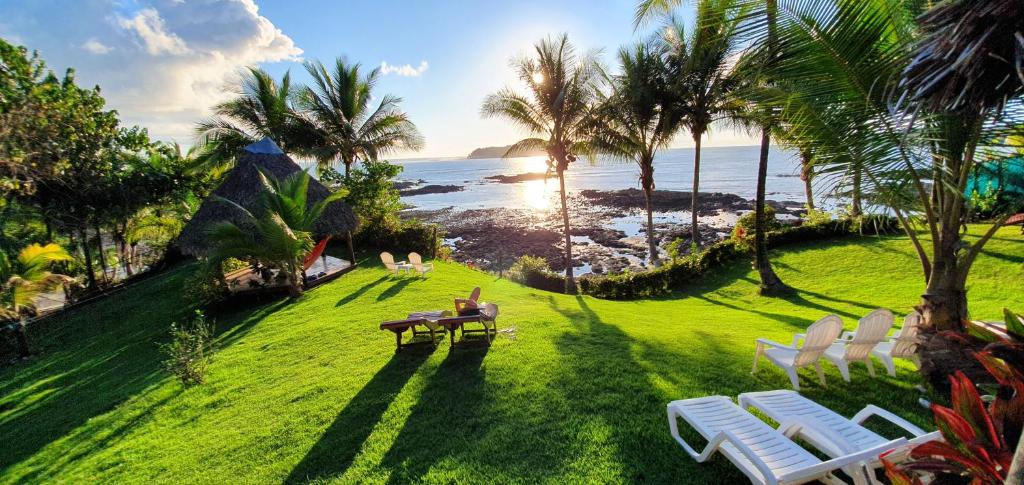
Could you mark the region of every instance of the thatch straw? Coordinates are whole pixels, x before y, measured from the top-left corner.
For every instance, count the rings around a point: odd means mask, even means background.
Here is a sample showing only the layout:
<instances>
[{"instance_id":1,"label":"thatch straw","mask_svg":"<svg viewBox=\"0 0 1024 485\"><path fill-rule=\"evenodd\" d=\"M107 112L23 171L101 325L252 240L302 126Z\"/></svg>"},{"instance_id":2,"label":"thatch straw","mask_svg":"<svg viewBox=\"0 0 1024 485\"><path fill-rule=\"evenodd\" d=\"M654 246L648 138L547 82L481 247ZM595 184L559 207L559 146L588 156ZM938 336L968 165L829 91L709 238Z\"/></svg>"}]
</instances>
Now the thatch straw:
<instances>
[{"instance_id":1,"label":"thatch straw","mask_svg":"<svg viewBox=\"0 0 1024 485\"><path fill-rule=\"evenodd\" d=\"M251 211L256 211L260 192L264 189L257 170L261 169L281 179L302 169L267 138L246 148L234 167L213 194L236 203ZM207 231L215 224L221 222L231 222L244 229L250 224L242 211L214 197L206 199L180 234L175 243L183 253L195 256L205 256L211 248L207 243ZM327 206L316 226L317 238L328 235L343 236L356 229L357 219L350 207L341 200ZM308 185L308 205L326 198L331 190L313 178Z\"/></svg>"}]
</instances>

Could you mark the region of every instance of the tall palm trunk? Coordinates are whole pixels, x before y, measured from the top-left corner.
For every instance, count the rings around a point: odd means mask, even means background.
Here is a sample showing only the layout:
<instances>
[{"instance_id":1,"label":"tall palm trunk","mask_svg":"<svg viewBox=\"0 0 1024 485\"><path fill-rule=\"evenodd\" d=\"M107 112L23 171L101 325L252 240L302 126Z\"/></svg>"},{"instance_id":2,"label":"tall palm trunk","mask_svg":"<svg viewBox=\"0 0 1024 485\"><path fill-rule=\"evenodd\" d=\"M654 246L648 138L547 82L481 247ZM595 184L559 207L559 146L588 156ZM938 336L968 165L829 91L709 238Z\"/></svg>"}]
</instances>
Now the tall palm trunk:
<instances>
[{"instance_id":1,"label":"tall palm trunk","mask_svg":"<svg viewBox=\"0 0 1024 485\"><path fill-rule=\"evenodd\" d=\"M645 203L647 219L647 240L649 248L649 260L652 265L656 267L660 265L660 260L658 256L658 248L655 239L653 217L653 202L652 202L654 186L653 171L653 160L649 160L641 164L645 167L642 179L643 190L645 198Z\"/></svg>"},{"instance_id":2,"label":"tall palm trunk","mask_svg":"<svg viewBox=\"0 0 1024 485\"><path fill-rule=\"evenodd\" d=\"M564 170L560 169L556 171L560 187L560 198L564 232L565 252L565 294L575 294L576 289L573 272L572 248L569 218L568 214L567 199L565 184ZM567 165L559 162L559 166Z\"/></svg>"},{"instance_id":3,"label":"tall palm trunk","mask_svg":"<svg viewBox=\"0 0 1024 485\"><path fill-rule=\"evenodd\" d=\"M770 147L770 136L769 131L766 127L762 132L755 205L755 265L761 281L760 293L764 295L774 295L784 293L790 290L781 280L774 271L769 261L766 237L765 216L765 198L768 158Z\"/></svg>"},{"instance_id":4,"label":"tall palm trunk","mask_svg":"<svg viewBox=\"0 0 1024 485\"><path fill-rule=\"evenodd\" d=\"M801 178L804 182L805 188L806 205L809 210L815 209L812 184L814 173L813 175L812 159L813 156L809 150L801 149L800 151L801 165Z\"/></svg>"},{"instance_id":5,"label":"tall palm trunk","mask_svg":"<svg viewBox=\"0 0 1024 485\"><path fill-rule=\"evenodd\" d=\"M97 290L97 282L95 277L92 259L88 242L87 232L84 226L78 228L80 246L83 252L86 268L87 284L89 290Z\"/></svg>"},{"instance_id":6,"label":"tall palm trunk","mask_svg":"<svg viewBox=\"0 0 1024 485\"><path fill-rule=\"evenodd\" d=\"M860 217L862 214L862 173L859 167L857 167L854 172L853 179L851 213L850 213L852 217Z\"/></svg>"},{"instance_id":7,"label":"tall palm trunk","mask_svg":"<svg viewBox=\"0 0 1024 485\"><path fill-rule=\"evenodd\" d=\"M96 244L98 252L98 260L104 279L107 279L108 268L104 252L101 228L100 227L99 223L95 223L94 228L96 235Z\"/></svg>"},{"instance_id":8,"label":"tall palm trunk","mask_svg":"<svg viewBox=\"0 0 1024 485\"><path fill-rule=\"evenodd\" d=\"M699 245L698 216L698 202L699 180L701 152L701 134L696 132L692 135L695 142L694 169L692 189L691 208L691 243Z\"/></svg>"}]
</instances>

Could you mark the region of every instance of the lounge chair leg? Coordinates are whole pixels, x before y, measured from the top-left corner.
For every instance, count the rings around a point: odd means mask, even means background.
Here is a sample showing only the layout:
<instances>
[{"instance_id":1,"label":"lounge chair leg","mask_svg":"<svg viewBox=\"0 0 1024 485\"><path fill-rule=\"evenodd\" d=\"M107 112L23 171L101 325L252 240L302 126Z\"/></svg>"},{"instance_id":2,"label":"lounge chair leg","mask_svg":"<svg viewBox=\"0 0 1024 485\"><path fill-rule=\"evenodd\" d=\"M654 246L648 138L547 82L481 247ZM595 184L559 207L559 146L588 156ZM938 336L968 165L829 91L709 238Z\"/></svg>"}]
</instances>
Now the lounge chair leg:
<instances>
[{"instance_id":1,"label":"lounge chair leg","mask_svg":"<svg viewBox=\"0 0 1024 485\"><path fill-rule=\"evenodd\" d=\"M848 383L852 381L851 380L849 370L848 362L844 360L841 360L835 363L838 368L844 381Z\"/></svg>"},{"instance_id":2,"label":"lounge chair leg","mask_svg":"<svg viewBox=\"0 0 1024 485\"><path fill-rule=\"evenodd\" d=\"M786 371L793 387L796 392L800 390L799 380L797 370L796 368L787 368Z\"/></svg>"},{"instance_id":3,"label":"lounge chair leg","mask_svg":"<svg viewBox=\"0 0 1024 485\"><path fill-rule=\"evenodd\" d=\"M875 379L876 375L873 368L873 364L869 356L865 361L866 366L871 377Z\"/></svg>"},{"instance_id":4,"label":"lounge chair leg","mask_svg":"<svg viewBox=\"0 0 1024 485\"><path fill-rule=\"evenodd\" d=\"M756 346L755 354L751 373L754 374L757 370L758 359L759 360L763 353L764 347L762 343L758 342Z\"/></svg>"},{"instance_id":5,"label":"lounge chair leg","mask_svg":"<svg viewBox=\"0 0 1024 485\"><path fill-rule=\"evenodd\" d=\"M909 358L918 370L919 368L920 370L921 364L920 359L918 355L916 353L909 357Z\"/></svg>"},{"instance_id":6,"label":"lounge chair leg","mask_svg":"<svg viewBox=\"0 0 1024 485\"><path fill-rule=\"evenodd\" d=\"M396 353L397 353L401 350L402 346L402 339L401 332L397 331L395 332L394 332L396 336Z\"/></svg>"},{"instance_id":7,"label":"lounge chair leg","mask_svg":"<svg viewBox=\"0 0 1024 485\"><path fill-rule=\"evenodd\" d=\"M818 376L819 380L823 387L827 387L827 383L825 377L825 375L821 366L819 362L815 362L815 369Z\"/></svg>"}]
</instances>

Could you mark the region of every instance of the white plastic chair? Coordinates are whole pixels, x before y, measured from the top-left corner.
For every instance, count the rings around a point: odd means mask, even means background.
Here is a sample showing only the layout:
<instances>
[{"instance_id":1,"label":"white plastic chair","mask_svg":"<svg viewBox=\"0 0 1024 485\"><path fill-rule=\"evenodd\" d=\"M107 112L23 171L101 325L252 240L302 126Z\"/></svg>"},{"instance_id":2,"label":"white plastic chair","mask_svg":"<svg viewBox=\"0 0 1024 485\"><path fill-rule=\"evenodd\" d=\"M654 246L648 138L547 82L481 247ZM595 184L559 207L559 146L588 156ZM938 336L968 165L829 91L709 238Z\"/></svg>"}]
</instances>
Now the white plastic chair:
<instances>
[{"instance_id":1,"label":"white plastic chair","mask_svg":"<svg viewBox=\"0 0 1024 485\"><path fill-rule=\"evenodd\" d=\"M789 346L766 339L758 338L752 371L756 373L758 360L762 355L778 366L785 370L795 390L800 391L797 369L813 365L823 386L827 386L824 374L819 361L823 354L835 341L842 331L842 320L836 315L827 315L808 327L806 334L797 334ZM797 345L802 337L804 341L803 346L798 348Z\"/></svg>"},{"instance_id":2,"label":"white plastic chair","mask_svg":"<svg viewBox=\"0 0 1024 485\"><path fill-rule=\"evenodd\" d=\"M411 252L409 255L409 263L413 269L421 274L421 276L426 274L428 272L433 270L433 263L423 263L422 258L419 254L415 252Z\"/></svg>"},{"instance_id":3,"label":"white plastic chair","mask_svg":"<svg viewBox=\"0 0 1024 485\"><path fill-rule=\"evenodd\" d=\"M902 328L886 341L880 343L872 350L872 354L883 362L890 376L896 376L894 358L904 358L912 361L920 369L920 361L917 355L917 347L920 342L918 335L923 316L916 310L905 318Z\"/></svg>"},{"instance_id":4,"label":"white plastic chair","mask_svg":"<svg viewBox=\"0 0 1024 485\"><path fill-rule=\"evenodd\" d=\"M942 438L939 431L928 433L915 425L888 411L870 404L849 419L793 391L787 390L770 391L743 393L738 396L739 406L744 409L755 408L778 423L791 422L805 423L806 427L802 429L796 434L830 457L836 458L852 452L865 450L888 443L889 440L862 426L863 422L873 416L884 419L908 432L912 437L907 444L914 445ZM880 460L872 460L867 463L872 468L881 467ZM807 433L808 428L819 432ZM819 426L824 428L817 430Z\"/></svg>"},{"instance_id":5,"label":"white plastic chair","mask_svg":"<svg viewBox=\"0 0 1024 485\"><path fill-rule=\"evenodd\" d=\"M836 365L845 381L850 383L849 362L863 362L866 366L871 377L875 377L873 366L870 358L872 350L880 343L884 341L894 322L893 313L886 309L877 309L860 319L855 332L844 332L840 341L833 344L825 353L825 357L831 362Z\"/></svg>"},{"instance_id":6,"label":"white plastic chair","mask_svg":"<svg viewBox=\"0 0 1024 485\"><path fill-rule=\"evenodd\" d=\"M906 440L902 438L860 451L846 454L823 462L789 438L797 433L813 435L819 440L828 440L829 432L809 427L808 423L789 420L781 423L780 428L776 430L748 412L744 411L725 396L712 396L671 402L666 406L671 435L692 458L699 462L705 462L716 452L720 452L755 484L799 484L817 480L842 483L831 472L841 469L858 484L866 483L862 462L875 459L882 453L905 445ZM677 417L682 418L708 442L703 451L698 452L679 436Z\"/></svg>"},{"instance_id":7,"label":"white plastic chair","mask_svg":"<svg viewBox=\"0 0 1024 485\"><path fill-rule=\"evenodd\" d=\"M399 270L407 270L407 263L404 261L398 262L396 263L392 254L388 252L381 252L380 255L381 260L385 267L387 269L393 272L397 277Z\"/></svg>"}]
</instances>

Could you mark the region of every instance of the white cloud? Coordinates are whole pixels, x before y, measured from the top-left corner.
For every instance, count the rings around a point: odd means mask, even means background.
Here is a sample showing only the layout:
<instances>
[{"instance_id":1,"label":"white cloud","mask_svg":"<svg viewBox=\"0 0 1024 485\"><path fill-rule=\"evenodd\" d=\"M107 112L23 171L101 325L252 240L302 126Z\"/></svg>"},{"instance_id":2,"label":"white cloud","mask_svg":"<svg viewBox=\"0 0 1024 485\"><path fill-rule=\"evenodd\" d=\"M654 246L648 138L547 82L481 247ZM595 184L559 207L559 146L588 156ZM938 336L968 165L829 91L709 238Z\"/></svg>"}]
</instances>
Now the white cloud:
<instances>
[{"instance_id":1,"label":"white cloud","mask_svg":"<svg viewBox=\"0 0 1024 485\"><path fill-rule=\"evenodd\" d=\"M106 45L94 38L91 38L81 45L81 48L91 53L101 55L109 53L113 48Z\"/></svg>"},{"instance_id":2,"label":"white cloud","mask_svg":"<svg viewBox=\"0 0 1024 485\"><path fill-rule=\"evenodd\" d=\"M184 40L172 32L166 30L165 23L156 9L152 8L143 8L130 19L118 16L118 25L123 29L134 32L144 44L147 51L150 55L159 55L165 53L175 55L182 55L190 52Z\"/></svg>"},{"instance_id":3,"label":"white cloud","mask_svg":"<svg viewBox=\"0 0 1024 485\"><path fill-rule=\"evenodd\" d=\"M244 66L298 59L303 51L267 18L261 16L253 0L192 0L183 3L178 0L99 0L77 3L73 13L54 16L53 11L67 11L60 0L0 0L0 34L9 39L15 36L30 49L38 49L49 67L60 74L68 67L76 68L76 81L83 86L99 85L110 108L117 109L124 124L136 124L149 128L152 137L191 143L194 123L209 115L211 107L233 95L228 90ZM69 43L68 39L88 39L83 45ZM105 55L82 55L82 50Z\"/></svg>"},{"instance_id":4,"label":"white cloud","mask_svg":"<svg viewBox=\"0 0 1024 485\"><path fill-rule=\"evenodd\" d=\"M394 65L390 65L386 62L381 62L381 71L384 75L395 74L404 77L417 77L423 74L429 67L428 63L424 60L417 67L407 64L400 66Z\"/></svg>"}]
</instances>

